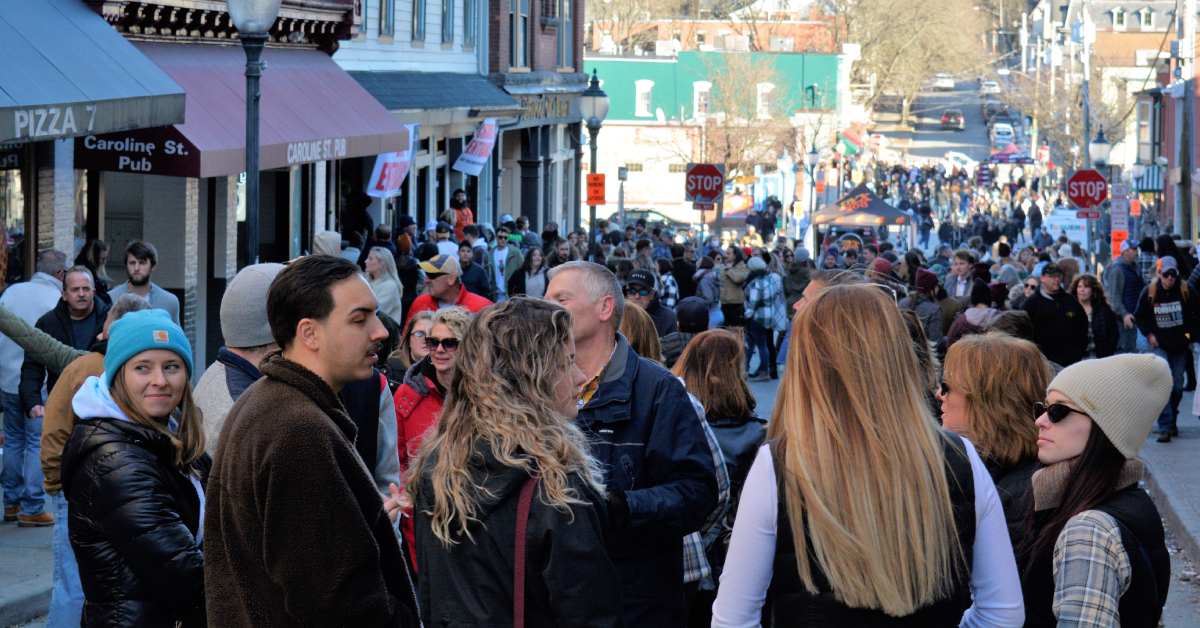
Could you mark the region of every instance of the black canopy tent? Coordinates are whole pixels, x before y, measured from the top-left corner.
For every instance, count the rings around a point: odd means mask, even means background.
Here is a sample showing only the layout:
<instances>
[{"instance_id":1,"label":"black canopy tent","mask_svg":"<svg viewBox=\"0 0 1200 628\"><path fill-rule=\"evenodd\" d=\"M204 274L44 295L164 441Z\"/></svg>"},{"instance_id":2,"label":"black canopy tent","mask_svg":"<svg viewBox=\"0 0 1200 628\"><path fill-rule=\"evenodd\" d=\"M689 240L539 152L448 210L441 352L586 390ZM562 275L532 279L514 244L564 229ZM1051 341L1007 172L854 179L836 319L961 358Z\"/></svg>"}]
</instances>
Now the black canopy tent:
<instances>
[{"instance_id":1,"label":"black canopy tent","mask_svg":"<svg viewBox=\"0 0 1200 628\"><path fill-rule=\"evenodd\" d=\"M825 225L856 227L881 227L889 225L905 225L911 223L911 216L885 202L864 185L859 185L833 204L827 205L814 215L813 224L818 226Z\"/></svg>"}]
</instances>

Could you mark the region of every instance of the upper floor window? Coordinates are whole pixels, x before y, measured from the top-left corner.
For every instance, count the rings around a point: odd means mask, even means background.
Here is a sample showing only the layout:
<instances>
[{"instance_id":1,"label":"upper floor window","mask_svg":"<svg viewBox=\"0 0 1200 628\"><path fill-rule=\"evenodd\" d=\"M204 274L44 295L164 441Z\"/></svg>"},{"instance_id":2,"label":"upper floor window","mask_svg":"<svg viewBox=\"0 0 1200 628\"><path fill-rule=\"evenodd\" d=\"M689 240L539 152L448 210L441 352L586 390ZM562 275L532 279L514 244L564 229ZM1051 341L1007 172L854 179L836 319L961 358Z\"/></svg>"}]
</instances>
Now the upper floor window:
<instances>
[{"instance_id":1,"label":"upper floor window","mask_svg":"<svg viewBox=\"0 0 1200 628\"><path fill-rule=\"evenodd\" d=\"M770 83L761 83L757 85L757 117L761 119L767 119L771 117L773 112L773 108L772 97L775 86Z\"/></svg>"},{"instance_id":2,"label":"upper floor window","mask_svg":"<svg viewBox=\"0 0 1200 628\"><path fill-rule=\"evenodd\" d=\"M390 37L394 35L395 27L395 11L394 0L379 0L380 11L379 18L379 37Z\"/></svg>"},{"instance_id":3,"label":"upper floor window","mask_svg":"<svg viewBox=\"0 0 1200 628\"><path fill-rule=\"evenodd\" d=\"M558 27L557 32L557 66L563 68L575 66L574 49L574 23L573 0L557 0Z\"/></svg>"},{"instance_id":4,"label":"upper floor window","mask_svg":"<svg viewBox=\"0 0 1200 628\"><path fill-rule=\"evenodd\" d=\"M531 0L509 0L510 30L510 67L529 68L530 1Z\"/></svg>"},{"instance_id":5,"label":"upper floor window","mask_svg":"<svg viewBox=\"0 0 1200 628\"><path fill-rule=\"evenodd\" d=\"M1114 30L1124 30L1127 25L1127 18L1126 11L1121 8L1116 8L1112 10L1112 21Z\"/></svg>"},{"instance_id":6,"label":"upper floor window","mask_svg":"<svg viewBox=\"0 0 1200 628\"><path fill-rule=\"evenodd\" d=\"M412 32L411 41L425 41L426 17L426 0L412 0Z\"/></svg>"},{"instance_id":7,"label":"upper floor window","mask_svg":"<svg viewBox=\"0 0 1200 628\"><path fill-rule=\"evenodd\" d=\"M452 44L454 39L454 6L455 0L442 0L441 13L441 41L445 44Z\"/></svg>"},{"instance_id":8,"label":"upper floor window","mask_svg":"<svg viewBox=\"0 0 1200 628\"><path fill-rule=\"evenodd\" d=\"M699 118L710 113L711 91L712 82L706 81L697 81L693 83L693 117Z\"/></svg>"},{"instance_id":9,"label":"upper floor window","mask_svg":"<svg viewBox=\"0 0 1200 628\"><path fill-rule=\"evenodd\" d=\"M1151 8L1145 7L1138 12L1140 30L1150 30L1154 28L1154 14Z\"/></svg>"},{"instance_id":10,"label":"upper floor window","mask_svg":"<svg viewBox=\"0 0 1200 628\"><path fill-rule=\"evenodd\" d=\"M652 92L654 81L644 79L635 81L636 91L635 116L652 116Z\"/></svg>"},{"instance_id":11,"label":"upper floor window","mask_svg":"<svg viewBox=\"0 0 1200 628\"><path fill-rule=\"evenodd\" d=\"M474 46L477 32L476 23L478 19L476 0L463 0L463 19L464 23L463 36L463 44L464 48L470 48Z\"/></svg>"}]
</instances>

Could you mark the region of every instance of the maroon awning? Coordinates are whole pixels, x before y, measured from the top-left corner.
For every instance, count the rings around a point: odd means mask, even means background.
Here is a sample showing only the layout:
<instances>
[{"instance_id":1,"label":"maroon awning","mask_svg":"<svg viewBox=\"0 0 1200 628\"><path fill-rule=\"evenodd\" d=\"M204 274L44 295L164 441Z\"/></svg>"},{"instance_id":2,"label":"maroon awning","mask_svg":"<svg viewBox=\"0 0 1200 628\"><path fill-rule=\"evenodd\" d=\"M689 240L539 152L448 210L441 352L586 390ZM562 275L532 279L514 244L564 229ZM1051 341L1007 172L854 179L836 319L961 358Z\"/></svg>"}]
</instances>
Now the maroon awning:
<instances>
[{"instance_id":1,"label":"maroon awning","mask_svg":"<svg viewBox=\"0 0 1200 628\"><path fill-rule=\"evenodd\" d=\"M244 171L245 105L245 57L241 46L137 42L136 46L186 91L185 122L175 126L77 138L75 165L82 168L194 177L230 176ZM260 124L260 167L264 170L317 161L367 156L407 150L409 139L404 126L395 120L383 106L322 51L267 48L262 56L267 65L261 79Z\"/></svg>"}]
</instances>

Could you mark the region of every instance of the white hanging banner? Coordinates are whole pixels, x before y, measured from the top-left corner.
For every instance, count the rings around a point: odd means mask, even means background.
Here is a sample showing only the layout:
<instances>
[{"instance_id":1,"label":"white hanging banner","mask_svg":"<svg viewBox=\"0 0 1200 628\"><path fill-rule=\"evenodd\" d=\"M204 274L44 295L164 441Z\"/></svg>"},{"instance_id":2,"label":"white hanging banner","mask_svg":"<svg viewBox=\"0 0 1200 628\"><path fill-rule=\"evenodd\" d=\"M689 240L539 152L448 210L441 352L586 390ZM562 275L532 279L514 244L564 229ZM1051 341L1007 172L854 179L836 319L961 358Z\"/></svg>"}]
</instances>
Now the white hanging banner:
<instances>
[{"instance_id":1,"label":"white hanging banner","mask_svg":"<svg viewBox=\"0 0 1200 628\"><path fill-rule=\"evenodd\" d=\"M464 151L453 164L452 168L471 176L479 176L487 162L496 142L498 131L498 126L495 118L487 118L482 121L471 140Z\"/></svg>"},{"instance_id":2,"label":"white hanging banner","mask_svg":"<svg viewBox=\"0 0 1200 628\"><path fill-rule=\"evenodd\" d=\"M388 198L397 196L401 194L401 186L411 168L412 161L418 141L418 130L419 124L405 124L409 139L409 148L407 152L394 152L384 153L377 156L373 171L367 183L366 192L368 196L379 198Z\"/></svg>"}]
</instances>

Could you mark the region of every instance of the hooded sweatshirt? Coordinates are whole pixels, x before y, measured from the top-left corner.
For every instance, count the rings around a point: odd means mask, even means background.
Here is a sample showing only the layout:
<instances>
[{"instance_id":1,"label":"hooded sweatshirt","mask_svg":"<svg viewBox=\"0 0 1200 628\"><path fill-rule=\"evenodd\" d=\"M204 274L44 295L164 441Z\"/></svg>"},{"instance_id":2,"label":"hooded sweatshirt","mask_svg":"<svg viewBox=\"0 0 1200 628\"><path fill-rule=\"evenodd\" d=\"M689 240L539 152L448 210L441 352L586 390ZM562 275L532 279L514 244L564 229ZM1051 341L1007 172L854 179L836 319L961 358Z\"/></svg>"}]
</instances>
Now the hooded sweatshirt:
<instances>
[{"instance_id":1,"label":"hooded sweatshirt","mask_svg":"<svg viewBox=\"0 0 1200 628\"><path fill-rule=\"evenodd\" d=\"M318 255L324 255L339 256L342 254L341 245L341 236L337 232L331 231L323 231L315 234L313 241L313 254Z\"/></svg>"}]
</instances>

